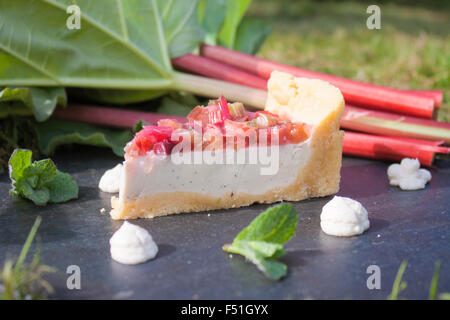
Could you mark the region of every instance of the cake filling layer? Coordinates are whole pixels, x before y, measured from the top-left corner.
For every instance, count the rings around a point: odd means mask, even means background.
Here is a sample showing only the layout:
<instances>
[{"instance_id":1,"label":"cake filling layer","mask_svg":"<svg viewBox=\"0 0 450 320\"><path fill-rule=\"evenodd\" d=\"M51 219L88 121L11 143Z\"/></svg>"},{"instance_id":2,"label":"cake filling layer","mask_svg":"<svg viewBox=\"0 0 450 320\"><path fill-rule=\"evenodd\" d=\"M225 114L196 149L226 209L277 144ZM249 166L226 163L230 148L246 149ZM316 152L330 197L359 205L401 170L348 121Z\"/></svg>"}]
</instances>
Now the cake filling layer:
<instances>
[{"instance_id":1,"label":"cake filling layer","mask_svg":"<svg viewBox=\"0 0 450 320\"><path fill-rule=\"evenodd\" d=\"M170 156L160 156L150 152L146 155L128 159L124 164L125 173L122 178L120 190L120 201L125 201L160 193L186 191L208 195L214 197L221 197L225 194L235 193L258 194L263 194L270 190L284 187L294 182L297 177L298 170L306 164L311 153L309 140L298 144L288 144L265 149L263 153L260 147L253 146L235 151L234 149L215 151L213 158L210 153L197 151L185 154L191 161L181 161L180 155L174 154ZM211 163L212 158L225 160Z\"/></svg>"}]
</instances>

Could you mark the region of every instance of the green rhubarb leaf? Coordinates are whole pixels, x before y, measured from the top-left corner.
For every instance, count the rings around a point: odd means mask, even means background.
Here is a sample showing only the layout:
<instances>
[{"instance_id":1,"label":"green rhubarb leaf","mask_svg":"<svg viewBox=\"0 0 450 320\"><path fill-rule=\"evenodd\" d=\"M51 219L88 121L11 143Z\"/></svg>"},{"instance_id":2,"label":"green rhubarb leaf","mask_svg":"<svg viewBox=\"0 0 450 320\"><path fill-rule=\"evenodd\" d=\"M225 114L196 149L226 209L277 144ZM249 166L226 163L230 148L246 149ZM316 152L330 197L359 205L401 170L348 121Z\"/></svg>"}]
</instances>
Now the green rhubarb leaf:
<instances>
[{"instance_id":1,"label":"green rhubarb leaf","mask_svg":"<svg viewBox=\"0 0 450 320\"><path fill-rule=\"evenodd\" d=\"M159 0L155 2L159 10L161 23L163 23L165 43L161 42L167 49L160 48L172 58L177 57L192 52L204 38L204 32L197 22L198 18L196 8L198 4L197 0L190 1L176 0L169 1L165 0ZM146 90L136 90L130 89L126 90L122 89L77 88L69 90L74 95L91 101L104 103L119 104L139 103L157 98L167 94L168 89Z\"/></svg>"},{"instance_id":2,"label":"green rhubarb leaf","mask_svg":"<svg viewBox=\"0 0 450 320\"><path fill-rule=\"evenodd\" d=\"M5 0L0 2L0 12L2 12L2 27L0 33L0 86L47 86L78 88L73 90L75 94L92 101L107 103L124 104L141 102L161 96L172 89L177 88L170 59L192 52L204 40L204 32L198 23L197 10L198 0L189 1L181 0L136 0L132 1L90 0L79 0L75 3L81 8L80 29L68 29L65 23L69 17L66 11L68 7L74 3L70 0L35 1L21 0ZM11 114L25 115L26 109L0 106L0 116ZM38 106L35 113L38 120L42 121L51 114L52 108L43 109ZM32 33L28 27L33 26ZM27 23L21 23L25 19Z\"/></svg>"},{"instance_id":3,"label":"green rhubarb leaf","mask_svg":"<svg viewBox=\"0 0 450 320\"><path fill-rule=\"evenodd\" d=\"M65 9L73 3L68 0L40 1L13 0L1 1L1 9L3 26L0 30L0 49L4 52L0 60L6 61L5 67L0 69L0 82L15 83L22 85L37 85L44 84L56 86L94 87L106 88L126 85L125 82L150 86L167 84L170 77L170 66L163 34L161 29L161 21L155 1L120 1L98 0L94 2L85 0L76 1L82 12L80 29L68 29L64 23L68 17ZM33 34L29 29L29 25L33 25ZM26 19L27 23L17 23ZM51 54L51 64L47 62ZM58 46L50 45L57 42Z\"/></svg>"},{"instance_id":4,"label":"green rhubarb leaf","mask_svg":"<svg viewBox=\"0 0 450 320\"><path fill-rule=\"evenodd\" d=\"M170 99L179 103L185 106L189 106L192 109L196 106L201 104L200 100L198 100L198 98L192 94L183 92L171 92L169 95Z\"/></svg>"},{"instance_id":5,"label":"green rhubarb leaf","mask_svg":"<svg viewBox=\"0 0 450 320\"><path fill-rule=\"evenodd\" d=\"M200 26L198 22L198 0L191 0L187 1L183 0L175 0L170 1L164 0L158 0L158 6L160 10L165 36L166 43L168 47L168 52L171 58L175 58L190 52L194 51L203 40L205 36L204 31Z\"/></svg>"},{"instance_id":6,"label":"green rhubarb leaf","mask_svg":"<svg viewBox=\"0 0 450 320\"><path fill-rule=\"evenodd\" d=\"M57 170L55 165L51 159L47 159L33 162L31 162L32 153L28 150L16 149L13 153L9 161L10 173L10 178L12 182L12 188L10 192L12 195L26 198L32 201L37 205L41 206L51 202L57 203L67 201L78 197L78 187L76 183L70 175L61 172Z\"/></svg>"},{"instance_id":7,"label":"green rhubarb leaf","mask_svg":"<svg viewBox=\"0 0 450 320\"><path fill-rule=\"evenodd\" d=\"M285 276L287 271L286 265L275 260L285 254L283 248L283 244L290 240L295 233L298 220L298 215L292 205L288 204L281 204L271 207L262 213L237 235L232 244L225 245L223 248L225 251L242 255L255 264L264 274L273 279L278 280Z\"/></svg>"},{"instance_id":8,"label":"green rhubarb leaf","mask_svg":"<svg viewBox=\"0 0 450 320\"><path fill-rule=\"evenodd\" d=\"M38 143L41 150L44 154L49 155L53 154L57 147L68 144L80 144L111 148L114 153L119 156L124 156L124 146L132 139L133 135L131 130L119 130L106 128L82 123L59 120L50 120L44 123L36 125L36 128Z\"/></svg>"},{"instance_id":9,"label":"green rhubarb leaf","mask_svg":"<svg viewBox=\"0 0 450 320\"><path fill-rule=\"evenodd\" d=\"M266 22L258 19L248 18L243 19L245 14L252 1L250 0L203 0L200 4L198 9L199 15L199 21L206 32L205 43L212 45L221 45L239 51L251 54L255 54L259 49L270 32L270 29Z\"/></svg>"},{"instance_id":10,"label":"green rhubarb leaf","mask_svg":"<svg viewBox=\"0 0 450 320\"><path fill-rule=\"evenodd\" d=\"M227 0L226 10L226 14L225 19L218 38L220 44L225 46L229 48L234 48L235 44L237 31L242 20L252 0Z\"/></svg>"},{"instance_id":11,"label":"green rhubarb leaf","mask_svg":"<svg viewBox=\"0 0 450 320\"><path fill-rule=\"evenodd\" d=\"M199 3L197 9L198 20L200 24L201 24L205 16L205 10L208 0L199 0Z\"/></svg>"},{"instance_id":12,"label":"green rhubarb leaf","mask_svg":"<svg viewBox=\"0 0 450 320\"><path fill-rule=\"evenodd\" d=\"M76 88L72 88L68 91L70 95L77 98L94 102L120 105L124 104L139 103L150 100L155 99L164 95L167 93L167 90L131 90L109 89L102 89Z\"/></svg>"},{"instance_id":13,"label":"green rhubarb leaf","mask_svg":"<svg viewBox=\"0 0 450 320\"><path fill-rule=\"evenodd\" d=\"M65 23L69 16L65 10L74 3L70 0L35 1L21 0L5 0L0 2L0 11L2 15L2 27L0 33L0 85L74 87L113 89L148 90L168 90L174 87L173 71L169 57L189 53L203 40L198 25L197 11L195 7L198 1L172 0L136 0L132 1L90 0L76 0L81 12L80 29L68 29Z\"/></svg>"},{"instance_id":14,"label":"green rhubarb leaf","mask_svg":"<svg viewBox=\"0 0 450 320\"><path fill-rule=\"evenodd\" d=\"M157 111L158 113L171 115L186 116L189 114L192 109L192 106L189 106L178 102L168 97L165 97L162 101L160 107L158 107Z\"/></svg>"},{"instance_id":15,"label":"green rhubarb leaf","mask_svg":"<svg viewBox=\"0 0 450 320\"><path fill-rule=\"evenodd\" d=\"M266 21L261 20L257 19L252 19L248 18L243 20L238 29L236 39L234 46L235 50L247 53L252 55L257 53L267 37L270 33L271 30Z\"/></svg>"},{"instance_id":16,"label":"green rhubarb leaf","mask_svg":"<svg viewBox=\"0 0 450 320\"><path fill-rule=\"evenodd\" d=\"M201 104L199 100L193 95L188 93L181 93L171 92L167 97L163 98L160 105L157 110L158 113L171 115L186 116L192 111L193 107Z\"/></svg>"},{"instance_id":17,"label":"green rhubarb leaf","mask_svg":"<svg viewBox=\"0 0 450 320\"><path fill-rule=\"evenodd\" d=\"M0 117L4 117L10 114L23 115L34 114L37 121L45 121L50 117L57 105L63 106L65 107L67 103L67 97L64 88L59 87L51 88L41 88L7 87L0 91Z\"/></svg>"},{"instance_id":18,"label":"green rhubarb leaf","mask_svg":"<svg viewBox=\"0 0 450 320\"><path fill-rule=\"evenodd\" d=\"M182 77L173 70L170 59L193 52L205 38L205 33L198 20L204 21L210 32L216 35L215 41L233 49L239 26L251 0L211 0L206 2L197 0L136 0L132 1L90 0L49 0L41 1L15 0L2 0L0 4L2 23L0 30L0 87L10 86L31 87L38 91L42 88L55 87L47 90L64 90L60 88L81 88L88 91L83 98L96 101L120 104L140 102L158 97L171 90L184 90L208 96L210 91L198 84L192 84L188 78ZM44 106L34 103L33 111L38 121L45 120L53 111L55 94L40 99ZM66 9L75 3L81 9L80 28L67 28L66 23L70 16ZM0 117L9 114L26 114L27 109L0 106Z\"/></svg>"},{"instance_id":19,"label":"green rhubarb leaf","mask_svg":"<svg viewBox=\"0 0 450 320\"><path fill-rule=\"evenodd\" d=\"M212 45L216 45L218 36L226 16L227 0L204 0L204 6L200 10L200 15L199 19L202 26L206 31L206 36L205 43Z\"/></svg>"},{"instance_id":20,"label":"green rhubarb leaf","mask_svg":"<svg viewBox=\"0 0 450 320\"><path fill-rule=\"evenodd\" d=\"M0 102L0 119L5 118L9 116L33 116L33 111L31 110L22 103L14 101L10 101L12 102Z\"/></svg>"}]
</instances>

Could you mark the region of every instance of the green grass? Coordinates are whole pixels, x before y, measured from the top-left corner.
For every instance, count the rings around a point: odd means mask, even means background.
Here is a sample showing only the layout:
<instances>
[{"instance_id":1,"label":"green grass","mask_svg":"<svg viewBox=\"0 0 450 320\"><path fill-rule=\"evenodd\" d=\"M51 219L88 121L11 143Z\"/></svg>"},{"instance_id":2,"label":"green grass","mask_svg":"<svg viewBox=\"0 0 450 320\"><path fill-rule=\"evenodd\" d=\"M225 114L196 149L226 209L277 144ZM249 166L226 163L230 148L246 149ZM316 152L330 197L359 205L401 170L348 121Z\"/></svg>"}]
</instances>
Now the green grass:
<instances>
[{"instance_id":1,"label":"green grass","mask_svg":"<svg viewBox=\"0 0 450 320\"><path fill-rule=\"evenodd\" d=\"M47 293L53 292L53 289L49 283L43 277L44 274L52 272L56 270L40 263L40 257L39 250L35 253L31 263L25 266L25 261L35 237L41 221L41 217L37 217L34 224L29 233L23 247L17 260L8 259L4 264L3 269L0 269L0 300L22 300L29 299L36 300L45 298Z\"/></svg>"},{"instance_id":2,"label":"green grass","mask_svg":"<svg viewBox=\"0 0 450 320\"><path fill-rule=\"evenodd\" d=\"M260 51L259 56L272 60L308 69L345 77L361 81L403 89L439 89L444 91L445 101L439 113L439 120L450 122L450 5L431 1L430 5L416 1L414 6L401 5L388 1L381 5L381 30L369 30L366 26L368 1L335 1L254 0L248 15L263 19L272 27L272 32Z\"/></svg>"}]
</instances>

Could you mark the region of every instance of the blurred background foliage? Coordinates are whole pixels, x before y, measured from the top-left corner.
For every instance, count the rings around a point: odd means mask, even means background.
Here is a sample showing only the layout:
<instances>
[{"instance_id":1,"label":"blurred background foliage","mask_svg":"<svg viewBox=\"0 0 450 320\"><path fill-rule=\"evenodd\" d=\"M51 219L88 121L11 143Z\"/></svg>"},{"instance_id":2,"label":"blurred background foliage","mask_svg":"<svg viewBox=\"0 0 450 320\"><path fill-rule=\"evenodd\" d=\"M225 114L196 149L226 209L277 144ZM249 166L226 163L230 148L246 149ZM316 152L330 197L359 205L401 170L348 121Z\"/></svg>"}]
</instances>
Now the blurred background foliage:
<instances>
[{"instance_id":1,"label":"blurred background foliage","mask_svg":"<svg viewBox=\"0 0 450 320\"><path fill-rule=\"evenodd\" d=\"M439 120L450 122L450 1L426 0L415 1L399 0L374 1L370 0L349 1L311 0L255 0L250 7L248 16L263 19L273 29L258 55L262 57L312 70L328 73L366 82L406 89L440 89L444 91L445 101L439 114ZM381 30L370 30L365 26L369 14L365 11L370 4L379 4L381 11Z\"/></svg>"},{"instance_id":2,"label":"blurred background foliage","mask_svg":"<svg viewBox=\"0 0 450 320\"><path fill-rule=\"evenodd\" d=\"M339 1L323 0L243 0L237 8L246 8L250 4L244 23L235 26L238 31L232 46L236 49L249 52L256 50L262 45L257 55L272 60L312 70L371 83L405 89L419 89L423 90L438 89L444 91L444 102L438 116L438 120L450 122L450 0L378 0L343 0ZM7 164L7 160L13 149L21 146L31 149L39 159L42 146L36 141L35 122L31 119L19 115L0 119L0 174ZM196 97L172 91L169 95L141 103L133 103L131 108L164 113L174 113L185 114L195 105L202 102ZM206 41L210 43L219 35L219 41L230 38L229 34L221 35L219 31L221 24L217 16L226 16L213 10L201 21L208 31ZM381 9L381 30L370 30L365 26L369 15L366 11L368 6L376 3ZM84 91L70 90L70 99L77 99L77 93L82 97L87 96ZM104 129L84 127L83 131L104 133ZM108 91L103 90L110 99L117 101L118 97ZM217 0L216 5L224 4L226 0ZM119 98L127 98L122 91ZM82 143L93 143L85 139ZM94 91L94 96L101 94ZM230 23L237 23L232 19ZM207 3L203 0L199 3Z\"/></svg>"}]
</instances>

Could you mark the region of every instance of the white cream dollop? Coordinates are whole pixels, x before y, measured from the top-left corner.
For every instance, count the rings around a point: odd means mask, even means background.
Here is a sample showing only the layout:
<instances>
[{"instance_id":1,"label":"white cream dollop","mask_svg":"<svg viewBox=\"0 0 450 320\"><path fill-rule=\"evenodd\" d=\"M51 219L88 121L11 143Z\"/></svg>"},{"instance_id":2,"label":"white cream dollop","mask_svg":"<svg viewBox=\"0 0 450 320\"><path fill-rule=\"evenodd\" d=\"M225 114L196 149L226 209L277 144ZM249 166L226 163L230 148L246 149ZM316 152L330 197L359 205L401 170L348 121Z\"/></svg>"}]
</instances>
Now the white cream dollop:
<instances>
[{"instance_id":1,"label":"white cream dollop","mask_svg":"<svg viewBox=\"0 0 450 320\"><path fill-rule=\"evenodd\" d=\"M123 170L123 166L122 164L118 164L113 168L106 171L101 178L99 184L99 190L100 188L103 192L112 193L118 193L119 191L120 183Z\"/></svg>"},{"instance_id":2,"label":"white cream dollop","mask_svg":"<svg viewBox=\"0 0 450 320\"><path fill-rule=\"evenodd\" d=\"M335 236L345 237L357 235L361 234L369 228L370 224L367 211L360 202L346 197L335 196L332 200L327 203L322 209L321 217L321 229L327 234Z\"/></svg>"},{"instance_id":3,"label":"white cream dollop","mask_svg":"<svg viewBox=\"0 0 450 320\"><path fill-rule=\"evenodd\" d=\"M110 245L111 257L116 261L123 264L139 264L154 258L158 252L158 248L148 231L136 225L134 225L125 221L121 227L113 235L110 240Z\"/></svg>"},{"instance_id":4,"label":"white cream dollop","mask_svg":"<svg viewBox=\"0 0 450 320\"><path fill-rule=\"evenodd\" d=\"M389 184L395 186L399 186L403 190L416 190L425 188L426 183L430 181L432 177L430 172L425 169L420 169L420 162L416 159L404 158L400 164L393 164L388 168L387 172L389 179Z\"/></svg>"}]
</instances>

